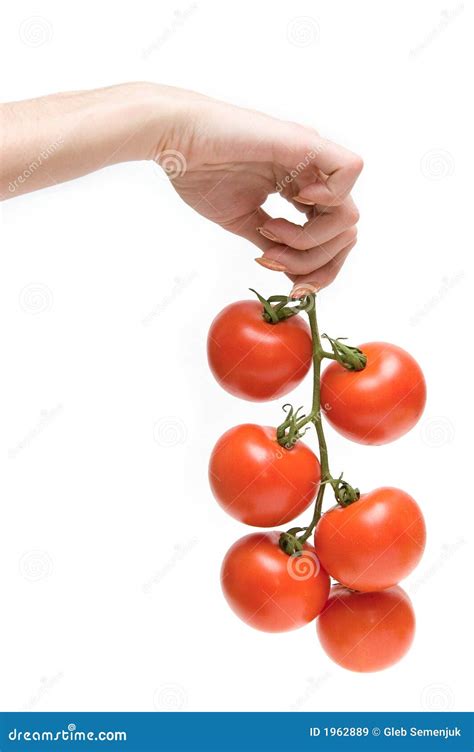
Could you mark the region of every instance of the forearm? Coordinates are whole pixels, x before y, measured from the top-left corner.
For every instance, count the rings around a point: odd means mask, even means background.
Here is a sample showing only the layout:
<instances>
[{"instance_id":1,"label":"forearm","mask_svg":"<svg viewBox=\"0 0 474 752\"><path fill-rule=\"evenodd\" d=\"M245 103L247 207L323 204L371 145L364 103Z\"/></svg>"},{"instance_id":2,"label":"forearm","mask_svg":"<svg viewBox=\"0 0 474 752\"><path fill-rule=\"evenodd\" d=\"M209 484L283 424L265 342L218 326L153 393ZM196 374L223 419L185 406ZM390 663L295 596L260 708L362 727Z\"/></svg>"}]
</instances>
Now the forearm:
<instances>
[{"instance_id":1,"label":"forearm","mask_svg":"<svg viewBox=\"0 0 474 752\"><path fill-rule=\"evenodd\" d=\"M0 195L4 199L78 177L115 163L132 160L153 159L158 152L166 149L168 141L172 136L180 106L179 90L147 83L133 83L89 91L70 92L1 105Z\"/></svg>"}]
</instances>

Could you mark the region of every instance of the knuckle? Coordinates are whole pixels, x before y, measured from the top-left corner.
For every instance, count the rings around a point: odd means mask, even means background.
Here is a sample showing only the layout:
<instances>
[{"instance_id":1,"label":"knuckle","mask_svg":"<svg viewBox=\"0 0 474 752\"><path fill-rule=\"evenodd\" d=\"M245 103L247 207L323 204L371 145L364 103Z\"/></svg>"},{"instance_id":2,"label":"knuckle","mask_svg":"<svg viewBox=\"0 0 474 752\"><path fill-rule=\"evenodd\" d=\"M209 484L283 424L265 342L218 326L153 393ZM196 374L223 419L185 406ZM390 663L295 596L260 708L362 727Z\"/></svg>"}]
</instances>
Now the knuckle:
<instances>
[{"instance_id":1,"label":"knuckle","mask_svg":"<svg viewBox=\"0 0 474 752\"><path fill-rule=\"evenodd\" d=\"M354 242L357 238L358 233L357 228L354 226L347 230L345 237L345 242L347 243Z\"/></svg>"},{"instance_id":2,"label":"knuckle","mask_svg":"<svg viewBox=\"0 0 474 752\"><path fill-rule=\"evenodd\" d=\"M351 223L351 224L355 224L359 221L360 217L360 213L357 207L355 205L350 207L348 214L348 218Z\"/></svg>"},{"instance_id":3,"label":"knuckle","mask_svg":"<svg viewBox=\"0 0 474 752\"><path fill-rule=\"evenodd\" d=\"M353 204L343 206L342 218L344 223L346 227L350 227L358 222L360 216L359 211L354 204Z\"/></svg>"},{"instance_id":4,"label":"knuckle","mask_svg":"<svg viewBox=\"0 0 474 752\"><path fill-rule=\"evenodd\" d=\"M362 171L364 164L362 157L356 154L354 154L351 158L351 170L355 173L353 174L359 175Z\"/></svg>"}]
</instances>

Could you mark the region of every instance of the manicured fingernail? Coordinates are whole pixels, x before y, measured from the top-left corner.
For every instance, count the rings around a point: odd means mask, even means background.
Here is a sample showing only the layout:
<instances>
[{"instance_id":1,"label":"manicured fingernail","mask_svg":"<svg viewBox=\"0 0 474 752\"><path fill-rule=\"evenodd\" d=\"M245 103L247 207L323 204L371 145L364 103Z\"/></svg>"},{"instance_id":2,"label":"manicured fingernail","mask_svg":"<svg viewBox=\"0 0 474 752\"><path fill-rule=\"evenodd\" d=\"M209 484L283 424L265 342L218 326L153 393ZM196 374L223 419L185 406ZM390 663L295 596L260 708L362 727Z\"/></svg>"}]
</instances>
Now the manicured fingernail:
<instances>
[{"instance_id":1,"label":"manicured fingernail","mask_svg":"<svg viewBox=\"0 0 474 752\"><path fill-rule=\"evenodd\" d=\"M270 240L274 242L279 242L277 237L267 229L258 226L257 230L261 235Z\"/></svg>"},{"instance_id":2,"label":"manicured fingernail","mask_svg":"<svg viewBox=\"0 0 474 752\"><path fill-rule=\"evenodd\" d=\"M314 206L316 201L299 196L297 196L293 198L296 201L303 204L308 205Z\"/></svg>"},{"instance_id":3,"label":"manicured fingernail","mask_svg":"<svg viewBox=\"0 0 474 752\"><path fill-rule=\"evenodd\" d=\"M313 283L305 283L298 285L298 284L294 286L290 294L290 297L295 298L300 298L310 294L315 294L319 292L321 288L317 284Z\"/></svg>"},{"instance_id":4,"label":"manicured fingernail","mask_svg":"<svg viewBox=\"0 0 474 752\"><path fill-rule=\"evenodd\" d=\"M254 259L257 263L266 268L275 271L284 272L288 271L287 267L279 262L272 259L270 259L263 257Z\"/></svg>"}]
</instances>

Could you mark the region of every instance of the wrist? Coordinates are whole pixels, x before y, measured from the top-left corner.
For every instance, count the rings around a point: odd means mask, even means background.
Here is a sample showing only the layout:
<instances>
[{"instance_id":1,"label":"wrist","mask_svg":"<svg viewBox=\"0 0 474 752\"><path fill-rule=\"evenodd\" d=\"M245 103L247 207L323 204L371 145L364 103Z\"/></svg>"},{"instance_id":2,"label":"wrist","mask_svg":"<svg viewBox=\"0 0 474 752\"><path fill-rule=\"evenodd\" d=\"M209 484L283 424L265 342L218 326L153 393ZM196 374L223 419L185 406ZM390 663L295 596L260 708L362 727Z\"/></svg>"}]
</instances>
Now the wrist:
<instances>
[{"instance_id":1,"label":"wrist","mask_svg":"<svg viewBox=\"0 0 474 752\"><path fill-rule=\"evenodd\" d=\"M91 115L98 126L97 133L105 151L111 154L107 163L153 159L154 152L166 149L172 124L175 116L172 99L163 87L152 83L142 82L132 82L99 90L95 93L100 100L100 104L91 103Z\"/></svg>"},{"instance_id":2,"label":"wrist","mask_svg":"<svg viewBox=\"0 0 474 752\"><path fill-rule=\"evenodd\" d=\"M118 97L121 103L121 117L125 117L129 133L129 142L124 145L123 160L156 160L162 152L171 149L184 150L190 126L193 121L193 113L199 103L206 98L195 92L148 82L137 82L118 86Z\"/></svg>"}]
</instances>

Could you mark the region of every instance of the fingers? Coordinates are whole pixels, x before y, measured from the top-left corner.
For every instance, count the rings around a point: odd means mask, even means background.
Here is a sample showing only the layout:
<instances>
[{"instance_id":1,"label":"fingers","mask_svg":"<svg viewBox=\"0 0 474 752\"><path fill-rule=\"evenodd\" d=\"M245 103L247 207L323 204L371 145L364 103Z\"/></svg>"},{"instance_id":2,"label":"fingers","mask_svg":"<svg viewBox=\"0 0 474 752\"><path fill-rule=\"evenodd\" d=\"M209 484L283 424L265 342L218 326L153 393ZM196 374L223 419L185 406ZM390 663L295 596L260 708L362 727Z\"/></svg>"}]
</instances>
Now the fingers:
<instances>
[{"instance_id":1,"label":"fingers","mask_svg":"<svg viewBox=\"0 0 474 752\"><path fill-rule=\"evenodd\" d=\"M255 260L270 270L287 273L291 279L308 284L323 287L330 283L336 276L345 258L356 242L358 232L354 223L338 232L343 227L358 220L358 212L350 196L342 207L335 207L309 219L305 226L304 241L299 238L304 228L282 219L272 219L261 207L225 225L227 229L251 241L263 251L263 256ZM261 233L261 229L277 225L280 237L291 237L294 247L281 243L277 244ZM307 247L309 238L316 240L321 237L329 239ZM260 233L255 226L261 222Z\"/></svg>"},{"instance_id":2,"label":"fingers","mask_svg":"<svg viewBox=\"0 0 474 752\"><path fill-rule=\"evenodd\" d=\"M327 175L327 180L319 179L314 183L305 187L295 199L306 204L321 204L329 206L340 205L350 193L363 168L363 161L358 155L332 142L325 140L323 145L316 157L317 166Z\"/></svg>"},{"instance_id":3,"label":"fingers","mask_svg":"<svg viewBox=\"0 0 474 752\"><path fill-rule=\"evenodd\" d=\"M315 131L311 129L288 124L287 142L276 146L277 157L288 169L289 174L299 165L305 165L306 173L308 166L312 168L315 174L315 180L304 187L294 199L309 205L321 204L327 206L333 206L340 205L350 193L363 168L363 162L360 156L349 150L329 140L323 138ZM324 174L318 177L318 171Z\"/></svg>"},{"instance_id":4,"label":"fingers","mask_svg":"<svg viewBox=\"0 0 474 752\"><path fill-rule=\"evenodd\" d=\"M269 219L259 228L259 232L266 238L294 249L305 251L328 242L335 237L356 224L359 218L359 213L355 204L350 196L341 205L317 214L311 218L302 226L293 223L283 218Z\"/></svg>"},{"instance_id":5,"label":"fingers","mask_svg":"<svg viewBox=\"0 0 474 752\"><path fill-rule=\"evenodd\" d=\"M325 265L316 271L303 275L289 275L294 284L291 296L295 298L301 297L309 292L316 292L332 283L336 277L348 255L357 242L355 240L350 243Z\"/></svg>"},{"instance_id":6,"label":"fingers","mask_svg":"<svg viewBox=\"0 0 474 752\"><path fill-rule=\"evenodd\" d=\"M317 245L304 251L296 250L282 246L274 245L264 252L262 259L257 259L260 263L268 268L279 271L284 271L291 275L308 275L326 265L351 243L355 243L357 236L357 228L353 226L325 243Z\"/></svg>"},{"instance_id":7,"label":"fingers","mask_svg":"<svg viewBox=\"0 0 474 752\"><path fill-rule=\"evenodd\" d=\"M222 222L220 223L225 229L250 241L260 249L264 251L273 246L273 242L263 236L257 229L261 225L266 224L271 217L260 207L250 212L227 223Z\"/></svg>"}]
</instances>

